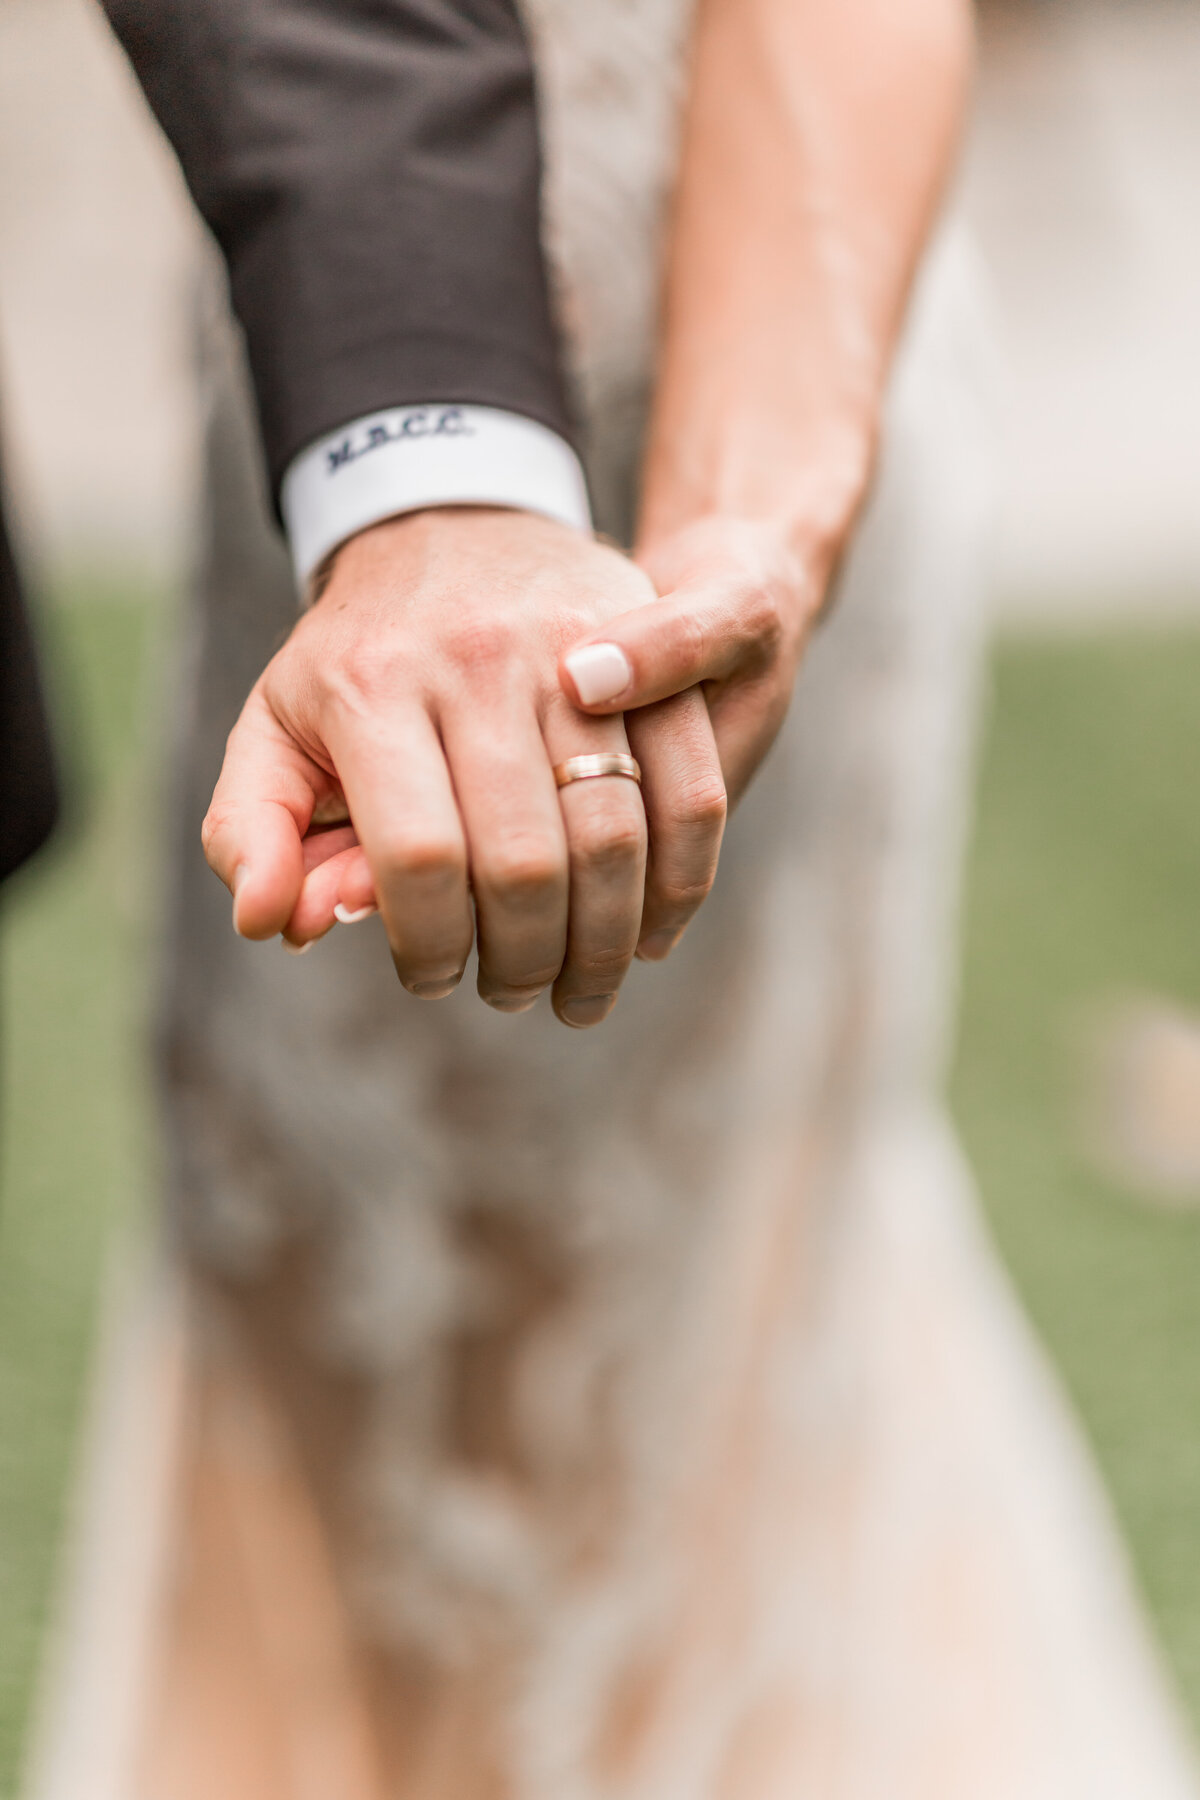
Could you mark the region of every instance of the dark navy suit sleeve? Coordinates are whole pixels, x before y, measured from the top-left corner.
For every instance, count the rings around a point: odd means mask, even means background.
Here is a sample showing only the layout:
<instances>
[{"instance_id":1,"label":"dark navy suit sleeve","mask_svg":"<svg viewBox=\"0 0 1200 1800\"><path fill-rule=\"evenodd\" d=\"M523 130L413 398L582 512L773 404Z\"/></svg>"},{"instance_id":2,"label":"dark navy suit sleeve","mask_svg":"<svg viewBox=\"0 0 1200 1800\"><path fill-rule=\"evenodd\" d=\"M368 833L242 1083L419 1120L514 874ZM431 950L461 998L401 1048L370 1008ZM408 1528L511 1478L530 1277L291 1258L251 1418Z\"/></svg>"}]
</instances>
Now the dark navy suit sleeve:
<instances>
[{"instance_id":1,"label":"dark navy suit sleeve","mask_svg":"<svg viewBox=\"0 0 1200 1800\"><path fill-rule=\"evenodd\" d=\"M268 463L275 489L294 454L325 433L384 406L432 401L486 404L528 416L570 437L540 237L540 165L532 63L513 0L105 0L106 9L228 263L233 302L246 336Z\"/></svg>"}]
</instances>

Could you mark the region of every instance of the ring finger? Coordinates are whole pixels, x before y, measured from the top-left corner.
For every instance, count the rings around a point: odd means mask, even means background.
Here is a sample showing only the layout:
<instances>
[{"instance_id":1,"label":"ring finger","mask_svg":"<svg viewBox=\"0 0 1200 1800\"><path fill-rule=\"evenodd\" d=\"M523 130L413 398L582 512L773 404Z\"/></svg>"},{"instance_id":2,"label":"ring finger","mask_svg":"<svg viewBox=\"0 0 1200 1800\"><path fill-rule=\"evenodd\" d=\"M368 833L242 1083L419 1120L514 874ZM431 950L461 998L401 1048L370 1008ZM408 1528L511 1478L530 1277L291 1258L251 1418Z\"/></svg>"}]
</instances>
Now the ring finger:
<instances>
[{"instance_id":1,"label":"ring finger","mask_svg":"<svg viewBox=\"0 0 1200 1800\"><path fill-rule=\"evenodd\" d=\"M727 809L721 763L704 693L697 687L626 716L630 742L644 775L642 791L649 831L649 859L638 955L657 962L668 955L709 892L715 876Z\"/></svg>"},{"instance_id":2,"label":"ring finger","mask_svg":"<svg viewBox=\"0 0 1200 1800\"><path fill-rule=\"evenodd\" d=\"M581 1029L598 1023L612 1010L638 941L643 904L647 846L646 819L638 785L628 777L606 776L573 781L559 790L569 857L569 899L566 956L552 992L555 1011L562 1022ZM552 766L592 753L630 752L621 718L589 719L564 700L553 703L544 723L546 746Z\"/></svg>"}]
</instances>

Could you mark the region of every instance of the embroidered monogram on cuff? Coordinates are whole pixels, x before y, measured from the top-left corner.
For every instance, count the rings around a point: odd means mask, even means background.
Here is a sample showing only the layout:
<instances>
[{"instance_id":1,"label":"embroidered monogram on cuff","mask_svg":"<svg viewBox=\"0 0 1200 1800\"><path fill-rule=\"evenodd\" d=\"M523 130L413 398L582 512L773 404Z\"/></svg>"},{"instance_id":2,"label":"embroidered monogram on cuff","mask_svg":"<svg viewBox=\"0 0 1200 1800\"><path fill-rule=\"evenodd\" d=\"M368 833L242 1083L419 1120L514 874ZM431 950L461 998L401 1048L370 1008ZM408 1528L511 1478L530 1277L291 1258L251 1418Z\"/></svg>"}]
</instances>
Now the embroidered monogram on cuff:
<instances>
[{"instance_id":1,"label":"embroidered monogram on cuff","mask_svg":"<svg viewBox=\"0 0 1200 1800\"><path fill-rule=\"evenodd\" d=\"M582 468L573 450L555 431L525 417L489 407L431 404L387 410L356 421L316 442L293 461L284 478L281 500L297 579L302 595L330 552L360 530L389 517L431 506L454 504L496 505L540 513L582 530L591 529L590 511Z\"/></svg>"}]
</instances>

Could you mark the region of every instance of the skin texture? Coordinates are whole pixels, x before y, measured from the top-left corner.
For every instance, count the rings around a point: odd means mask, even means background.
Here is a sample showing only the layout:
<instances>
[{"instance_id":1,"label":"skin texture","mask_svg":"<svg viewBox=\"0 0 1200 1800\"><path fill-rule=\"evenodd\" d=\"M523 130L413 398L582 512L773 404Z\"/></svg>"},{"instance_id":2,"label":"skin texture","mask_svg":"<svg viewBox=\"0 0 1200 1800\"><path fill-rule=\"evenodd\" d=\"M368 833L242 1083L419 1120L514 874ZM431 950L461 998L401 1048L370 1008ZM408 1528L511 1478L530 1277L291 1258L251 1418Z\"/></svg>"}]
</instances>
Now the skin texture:
<instances>
[{"instance_id":1,"label":"skin texture","mask_svg":"<svg viewBox=\"0 0 1200 1800\"><path fill-rule=\"evenodd\" d=\"M480 994L501 1011L521 1011L551 984L558 1017L578 1027L596 1023L610 1010L643 929L679 931L712 882L724 815L724 795L706 709L695 693L647 710L629 736L622 719L585 719L558 686L557 657L580 632L650 597L649 582L626 558L572 530L528 515L485 509L438 509L395 520L358 535L339 555L324 591L257 682L230 741L203 835L209 861L234 892L234 925L245 936L307 943L333 926L335 904L351 912L378 903L400 980L414 995L436 999L454 990L477 934ZM644 768L644 788L622 778L587 780L556 791L552 766L576 754L631 746ZM656 848L647 891L647 818ZM354 821L313 832L315 818Z\"/></svg>"},{"instance_id":2,"label":"skin texture","mask_svg":"<svg viewBox=\"0 0 1200 1800\"><path fill-rule=\"evenodd\" d=\"M236 929L302 947L332 928L336 915L379 904L400 981L423 998L452 992L478 932L481 995L500 1010L521 1011L551 985L559 1018L582 1027L606 1017L634 952L659 959L672 949L713 882L727 803L742 795L786 715L798 665L869 484L886 376L911 282L956 146L971 68L971 15L966 0L701 0L665 291L660 369L645 467L643 516L634 561L541 518L476 509L440 509L373 526L339 551L324 593L258 681L233 736L203 835L210 864L233 890ZM554 792L551 765L577 753L630 746L643 765L644 788L612 777ZM569 667L573 649L616 643L633 673L619 690L584 704Z\"/></svg>"},{"instance_id":3,"label":"skin texture","mask_svg":"<svg viewBox=\"0 0 1200 1800\"><path fill-rule=\"evenodd\" d=\"M585 641L617 643L633 671L622 690L585 708L595 715L630 710L703 684L731 802L743 793L786 714L799 661L869 485L887 373L916 265L956 150L971 69L973 21L963 0L701 0L664 302L661 356L643 483L643 511L635 556L661 598ZM566 658L562 685L579 700Z\"/></svg>"}]
</instances>

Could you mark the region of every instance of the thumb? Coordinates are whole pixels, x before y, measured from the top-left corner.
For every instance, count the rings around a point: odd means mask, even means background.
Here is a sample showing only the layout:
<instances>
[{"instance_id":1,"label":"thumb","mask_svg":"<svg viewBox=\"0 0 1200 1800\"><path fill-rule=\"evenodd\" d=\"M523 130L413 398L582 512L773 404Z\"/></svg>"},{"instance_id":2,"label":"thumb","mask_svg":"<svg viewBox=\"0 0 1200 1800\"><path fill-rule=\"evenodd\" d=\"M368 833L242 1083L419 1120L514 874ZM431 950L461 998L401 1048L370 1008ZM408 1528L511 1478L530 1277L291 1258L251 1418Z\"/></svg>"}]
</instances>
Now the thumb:
<instances>
[{"instance_id":1,"label":"thumb","mask_svg":"<svg viewBox=\"0 0 1200 1800\"><path fill-rule=\"evenodd\" d=\"M708 580L683 583L667 595L612 619L604 628L573 646L560 660L560 681L566 693L585 711L604 713L632 710L678 694L703 682L727 679L762 648L764 609L746 583Z\"/></svg>"}]
</instances>

